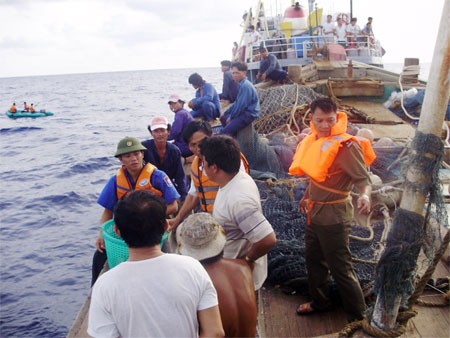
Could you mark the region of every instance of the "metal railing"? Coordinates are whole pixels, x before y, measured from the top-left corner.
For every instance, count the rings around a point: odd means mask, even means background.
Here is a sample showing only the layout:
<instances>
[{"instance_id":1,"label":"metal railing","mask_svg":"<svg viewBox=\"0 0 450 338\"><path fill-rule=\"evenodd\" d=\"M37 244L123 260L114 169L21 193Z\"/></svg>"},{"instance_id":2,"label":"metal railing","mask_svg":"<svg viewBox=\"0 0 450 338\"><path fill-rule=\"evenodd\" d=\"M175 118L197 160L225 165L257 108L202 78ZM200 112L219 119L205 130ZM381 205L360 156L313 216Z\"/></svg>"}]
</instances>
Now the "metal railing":
<instances>
[{"instance_id":1,"label":"metal railing","mask_svg":"<svg viewBox=\"0 0 450 338\"><path fill-rule=\"evenodd\" d=\"M255 46L245 46L245 53L241 53L241 60L248 63L260 61L259 50L259 46L265 46L271 54L274 54L279 60L288 59L292 60L305 59L311 59L314 53L314 49L319 50L328 44L339 44L343 46L349 58L361 56L362 57L382 57L381 46L373 37L365 35L360 35L350 38L345 41L339 41L333 36L301 36L294 36L289 39L285 38L275 38L262 40L261 45Z\"/></svg>"}]
</instances>

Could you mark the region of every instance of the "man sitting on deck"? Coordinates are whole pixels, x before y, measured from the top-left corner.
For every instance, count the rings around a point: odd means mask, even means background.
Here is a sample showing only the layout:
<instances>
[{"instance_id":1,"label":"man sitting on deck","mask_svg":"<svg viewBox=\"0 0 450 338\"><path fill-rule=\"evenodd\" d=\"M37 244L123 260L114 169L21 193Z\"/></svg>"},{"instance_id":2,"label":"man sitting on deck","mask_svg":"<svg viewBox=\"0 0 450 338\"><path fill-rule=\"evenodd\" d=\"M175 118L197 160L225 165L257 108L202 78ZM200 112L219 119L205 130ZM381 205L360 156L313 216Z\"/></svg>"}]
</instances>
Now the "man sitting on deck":
<instances>
[{"instance_id":1,"label":"man sitting on deck","mask_svg":"<svg viewBox=\"0 0 450 338\"><path fill-rule=\"evenodd\" d=\"M189 149L188 145L183 141L182 134L185 127L189 122L193 121L193 118L190 112L185 109L184 106L185 101L178 95L174 94L169 97L168 104L170 109L175 115L171 130L167 140L172 141L181 151L181 155L185 158L192 156L192 152Z\"/></svg>"},{"instance_id":2,"label":"man sitting on deck","mask_svg":"<svg viewBox=\"0 0 450 338\"><path fill-rule=\"evenodd\" d=\"M236 136L239 131L254 121L260 114L260 105L258 96L255 88L251 82L247 78L247 65L243 63L237 62L232 64L232 74L233 78L239 85L239 89L237 98L235 102L224 114L221 118L222 125L225 126L221 133Z\"/></svg>"},{"instance_id":3,"label":"man sitting on deck","mask_svg":"<svg viewBox=\"0 0 450 338\"><path fill-rule=\"evenodd\" d=\"M217 194L213 212L213 216L223 227L227 235L227 240L224 250L224 257L245 259L253 269L253 273L255 290L260 290L267 276L267 254L276 243L276 235L271 225L262 213L259 191L253 179L246 173L239 170L241 159L239 145L235 139L225 135L218 135L205 139L200 145L200 150L204 160L204 169L209 178L219 184L220 188Z\"/></svg>"},{"instance_id":4,"label":"man sitting on deck","mask_svg":"<svg viewBox=\"0 0 450 338\"><path fill-rule=\"evenodd\" d=\"M283 70L277 58L274 54L270 54L266 47L261 47L260 50L260 54L262 59L260 64L260 68L256 78L265 81L269 79L279 83L284 83L287 78L287 72Z\"/></svg>"},{"instance_id":5,"label":"man sitting on deck","mask_svg":"<svg viewBox=\"0 0 450 338\"><path fill-rule=\"evenodd\" d=\"M233 79L231 69L231 62L227 60L223 60L221 63L221 69L223 73L223 83L222 92L219 96L220 100L228 103L232 103L236 100L238 93L238 85Z\"/></svg>"},{"instance_id":6,"label":"man sitting on deck","mask_svg":"<svg viewBox=\"0 0 450 338\"><path fill-rule=\"evenodd\" d=\"M197 260L180 255L164 254L160 247L161 238L167 227L166 216L166 206L163 200L148 191L132 191L117 204L114 210L115 231L120 235L129 247L129 259L100 276L93 288L88 321L88 334L95 337L224 337L219 311L217 294L210 278L205 270Z\"/></svg>"},{"instance_id":7,"label":"man sitting on deck","mask_svg":"<svg viewBox=\"0 0 450 338\"><path fill-rule=\"evenodd\" d=\"M14 102L10 109L9 109L11 113L16 113L17 112L17 108L15 102Z\"/></svg>"},{"instance_id":8,"label":"man sitting on deck","mask_svg":"<svg viewBox=\"0 0 450 338\"><path fill-rule=\"evenodd\" d=\"M353 220L353 206L349 195L355 184L359 190L359 196L357 200L357 208L360 213L368 213L370 209L371 184L367 168L375 159L361 147L357 138L346 133L347 127L347 115L343 112L338 113L336 104L329 98L318 98L311 103L311 125L312 133L303 140L297 149L289 173L298 176L307 175L310 179L310 183L299 205L301 211L308 214L308 224L305 231L306 259L309 287L312 302L299 305L297 315L305 315L317 312L329 311L332 307L330 295L330 272L337 285L349 321L359 320L363 319L366 306L361 288L353 268L349 242L350 225Z\"/></svg>"},{"instance_id":9,"label":"man sitting on deck","mask_svg":"<svg viewBox=\"0 0 450 338\"><path fill-rule=\"evenodd\" d=\"M148 190L157 195L162 196L167 204L167 216L177 212L178 208L177 200L180 196L167 175L150 163L144 164L144 152L146 149L137 138L131 137L126 137L118 143L115 155L121 161L122 166L115 175L110 178L100 195L97 202L104 208L100 222L102 224L113 218L113 211L116 204L121 199L128 193L133 190ZM95 283L107 259L104 240L101 229L99 236L96 242L96 251L93 258L92 269L92 277L91 286Z\"/></svg>"},{"instance_id":10,"label":"man sitting on deck","mask_svg":"<svg viewBox=\"0 0 450 338\"><path fill-rule=\"evenodd\" d=\"M213 85L204 81L202 77L198 73L194 73L190 75L188 80L191 85L196 89L195 98L188 102L188 106L192 109L191 114L194 118L200 118L213 123L215 119L221 115L221 109L220 100L217 92Z\"/></svg>"},{"instance_id":11,"label":"man sitting on deck","mask_svg":"<svg viewBox=\"0 0 450 338\"><path fill-rule=\"evenodd\" d=\"M251 267L245 260L223 258L223 252L226 241L225 231L209 213L198 213L190 216L182 223L178 243L178 252L183 255L190 256L200 261L208 273L218 293L219 306L222 322L226 337L255 337L257 322L257 304Z\"/></svg>"},{"instance_id":12,"label":"man sitting on deck","mask_svg":"<svg viewBox=\"0 0 450 338\"><path fill-rule=\"evenodd\" d=\"M181 152L177 146L169 142L167 142L169 133L168 129L169 125L167 119L162 116L156 116L151 121L151 123L148 128L153 139L146 140L141 143L147 149L144 153L144 158L145 162L150 163L157 167L161 171L165 172L175 186L180 196L180 200L182 201L186 198L187 190L187 181L181 158Z\"/></svg>"}]
</instances>

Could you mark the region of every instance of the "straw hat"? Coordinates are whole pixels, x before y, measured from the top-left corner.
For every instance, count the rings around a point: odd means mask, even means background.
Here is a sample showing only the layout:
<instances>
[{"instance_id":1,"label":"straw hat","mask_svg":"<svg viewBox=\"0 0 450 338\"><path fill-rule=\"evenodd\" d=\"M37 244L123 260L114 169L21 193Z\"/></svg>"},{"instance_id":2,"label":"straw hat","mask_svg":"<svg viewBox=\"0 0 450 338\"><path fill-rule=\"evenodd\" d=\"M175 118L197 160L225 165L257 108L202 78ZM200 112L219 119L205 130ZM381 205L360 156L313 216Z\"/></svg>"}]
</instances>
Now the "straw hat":
<instances>
[{"instance_id":1,"label":"straw hat","mask_svg":"<svg viewBox=\"0 0 450 338\"><path fill-rule=\"evenodd\" d=\"M202 212L191 215L180 225L181 229L179 234L177 250L180 254L193 257L198 260L202 260L217 256L223 251L226 241L225 231L209 213Z\"/></svg>"}]
</instances>

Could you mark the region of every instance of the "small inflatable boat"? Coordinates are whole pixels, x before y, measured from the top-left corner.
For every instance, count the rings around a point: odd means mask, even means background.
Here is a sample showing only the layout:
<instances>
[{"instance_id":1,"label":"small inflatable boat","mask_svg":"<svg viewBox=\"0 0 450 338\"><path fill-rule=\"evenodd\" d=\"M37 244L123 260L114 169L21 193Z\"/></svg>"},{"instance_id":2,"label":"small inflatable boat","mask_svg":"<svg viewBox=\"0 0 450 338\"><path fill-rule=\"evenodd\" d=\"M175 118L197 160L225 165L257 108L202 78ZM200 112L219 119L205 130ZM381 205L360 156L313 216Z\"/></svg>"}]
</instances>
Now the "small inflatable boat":
<instances>
[{"instance_id":1,"label":"small inflatable boat","mask_svg":"<svg viewBox=\"0 0 450 338\"><path fill-rule=\"evenodd\" d=\"M32 112L20 110L16 110L18 111L14 113L12 113L9 109L6 113L7 116L12 119L29 117L34 118L41 117L52 116L55 115L51 112L48 112L44 110L43 110Z\"/></svg>"}]
</instances>

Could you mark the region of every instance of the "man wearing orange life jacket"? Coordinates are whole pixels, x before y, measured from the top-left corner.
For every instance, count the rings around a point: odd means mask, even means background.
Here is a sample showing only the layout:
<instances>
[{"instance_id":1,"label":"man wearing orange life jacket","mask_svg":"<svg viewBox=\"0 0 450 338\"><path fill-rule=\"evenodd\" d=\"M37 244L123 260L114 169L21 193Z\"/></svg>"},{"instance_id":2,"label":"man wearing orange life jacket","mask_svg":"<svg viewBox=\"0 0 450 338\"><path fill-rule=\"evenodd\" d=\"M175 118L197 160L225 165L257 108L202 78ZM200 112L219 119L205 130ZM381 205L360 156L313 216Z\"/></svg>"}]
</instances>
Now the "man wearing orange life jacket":
<instances>
[{"instance_id":1,"label":"man wearing orange life jacket","mask_svg":"<svg viewBox=\"0 0 450 338\"><path fill-rule=\"evenodd\" d=\"M199 202L202 211L207 212L212 214L215 200L219 188L219 184L209 179L203 169L203 161L200 153L199 146L202 141L212 135L212 129L210 124L205 121L191 121L185 128L183 132L183 138L188 145L195 157L191 166L191 185L187 196L180 210L175 218L168 220L169 224L169 230L175 230L178 226L195 208ZM241 169L249 173L249 164L241 152Z\"/></svg>"},{"instance_id":2,"label":"man wearing orange life jacket","mask_svg":"<svg viewBox=\"0 0 450 338\"><path fill-rule=\"evenodd\" d=\"M354 185L358 188L357 210L362 214L370 211L370 200L371 188L369 175L367 168L376 157L368 141L362 147L357 138L346 133L347 125L347 117L345 113L337 111L337 105L329 98L318 98L311 103L311 124L312 134L307 136L297 148L289 173L293 175L306 175L310 177L310 184L299 205L301 211L308 214L308 224L305 232L306 258L309 286L312 302L299 305L297 315L303 315L330 310L332 306L330 295L330 272L337 284L344 308L350 321L362 319L366 307L362 291L354 271L349 246L349 238L350 226L353 219L353 207L350 195Z\"/></svg>"},{"instance_id":3,"label":"man wearing orange life jacket","mask_svg":"<svg viewBox=\"0 0 450 338\"><path fill-rule=\"evenodd\" d=\"M121 199L129 192L135 190L149 190L154 194L161 197L165 200L167 207L166 212L168 216L177 212L178 208L177 200L180 196L168 176L163 172L150 163L146 163L143 161L145 148L137 138L131 137L126 137L118 143L117 150L114 156L121 160L122 166L115 175L111 177L105 186L97 201L104 209L100 222L102 224L113 218L113 211L116 204ZM99 236L96 242L96 251L93 258L92 271L92 279L91 284L94 284L107 258L105 247L105 242L101 230Z\"/></svg>"},{"instance_id":4,"label":"man wearing orange life jacket","mask_svg":"<svg viewBox=\"0 0 450 338\"><path fill-rule=\"evenodd\" d=\"M10 109L11 114L12 113L16 113L17 112L17 108L15 102L14 102Z\"/></svg>"}]
</instances>

